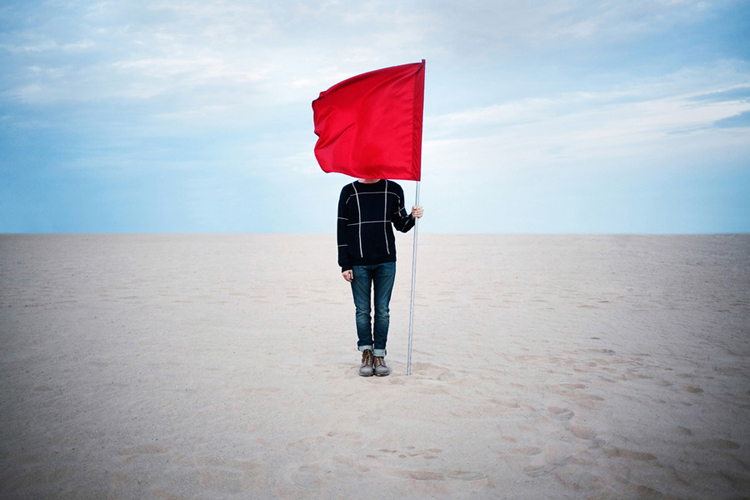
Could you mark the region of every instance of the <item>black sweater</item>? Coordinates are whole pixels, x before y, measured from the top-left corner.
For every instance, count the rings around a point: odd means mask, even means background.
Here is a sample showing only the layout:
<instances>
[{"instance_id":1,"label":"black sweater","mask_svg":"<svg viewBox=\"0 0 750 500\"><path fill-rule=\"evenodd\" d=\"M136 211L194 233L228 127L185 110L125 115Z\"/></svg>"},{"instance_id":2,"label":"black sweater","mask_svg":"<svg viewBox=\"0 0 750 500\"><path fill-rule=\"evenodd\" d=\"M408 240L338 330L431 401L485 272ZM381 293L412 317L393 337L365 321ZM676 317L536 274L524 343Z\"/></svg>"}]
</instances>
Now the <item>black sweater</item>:
<instances>
[{"instance_id":1,"label":"black sweater","mask_svg":"<svg viewBox=\"0 0 750 500\"><path fill-rule=\"evenodd\" d=\"M372 184L365 184L357 181L343 187L339 200L337 233L338 247L338 262L344 272L356 265L369 265L396 261L395 241L392 227L403 232L409 231L415 224L414 219L405 211L403 189L393 181L381 180Z\"/></svg>"}]
</instances>

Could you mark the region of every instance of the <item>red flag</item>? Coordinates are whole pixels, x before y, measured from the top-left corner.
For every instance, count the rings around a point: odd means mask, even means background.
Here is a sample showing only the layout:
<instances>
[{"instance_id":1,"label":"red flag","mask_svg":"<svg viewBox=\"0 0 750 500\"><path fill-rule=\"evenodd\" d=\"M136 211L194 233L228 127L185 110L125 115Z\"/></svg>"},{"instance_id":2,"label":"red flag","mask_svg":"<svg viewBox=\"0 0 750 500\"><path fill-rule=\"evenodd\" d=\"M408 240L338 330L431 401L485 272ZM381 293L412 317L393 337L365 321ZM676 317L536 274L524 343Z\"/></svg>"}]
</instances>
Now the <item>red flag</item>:
<instances>
[{"instance_id":1,"label":"red flag","mask_svg":"<svg viewBox=\"0 0 750 500\"><path fill-rule=\"evenodd\" d=\"M324 172L337 172L356 177L372 179L378 178L420 181L425 61L421 62L381 69L347 79L320 93L320 97L312 102L315 133L319 138L315 147L315 155Z\"/></svg>"}]
</instances>

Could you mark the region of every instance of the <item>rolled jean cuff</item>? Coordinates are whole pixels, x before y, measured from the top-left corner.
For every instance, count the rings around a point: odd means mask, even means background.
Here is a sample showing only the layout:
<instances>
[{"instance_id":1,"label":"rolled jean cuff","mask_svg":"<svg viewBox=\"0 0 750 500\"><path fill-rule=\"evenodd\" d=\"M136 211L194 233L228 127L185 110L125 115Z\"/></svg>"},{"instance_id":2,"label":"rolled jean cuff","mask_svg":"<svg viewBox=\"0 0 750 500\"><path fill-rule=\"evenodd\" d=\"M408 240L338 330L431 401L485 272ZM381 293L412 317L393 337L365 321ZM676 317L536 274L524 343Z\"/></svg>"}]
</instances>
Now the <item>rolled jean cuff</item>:
<instances>
[{"instance_id":1,"label":"rolled jean cuff","mask_svg":"<svg viewBox=\"0 0 750 500\"><path fill-rule=\"evenodd\" d=\"M376 357L384 357L386 354L386 350L384 349L373 349L373 355Z\"/></svg>"},{"instance_id":2,"label":"rolled jean cuff","mask_svg":"<svg viewBox=\"0 0 750 500\"><path fill-rule=\"evenodd\" d=\"M358 346L358 348L360 352L364 352L366 350L373 350L373 346L371 345L365 345L363 346Z\"/></svg>"}]
</instances>

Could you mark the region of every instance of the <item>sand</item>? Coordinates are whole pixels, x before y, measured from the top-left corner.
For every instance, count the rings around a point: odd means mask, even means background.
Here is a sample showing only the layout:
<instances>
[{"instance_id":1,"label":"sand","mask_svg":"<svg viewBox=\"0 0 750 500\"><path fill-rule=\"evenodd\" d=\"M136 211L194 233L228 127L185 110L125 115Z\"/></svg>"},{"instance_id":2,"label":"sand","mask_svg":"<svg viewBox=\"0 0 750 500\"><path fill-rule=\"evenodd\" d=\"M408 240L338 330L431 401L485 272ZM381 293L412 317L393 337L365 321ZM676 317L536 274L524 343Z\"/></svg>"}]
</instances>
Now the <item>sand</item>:
<instances>
[{"instance_id":1,"label":"sand","mask_svg":"<svg viewBox=\"0 0 750 500\"><path fill-rule=\"evenodd\" d=\"M400 263L392 307L388 355L391 377L359 378L353 306L349 289L336 267L334 235L0 235L0 498L131 499L285 498L729 499L750 497L750 236L530 236L424 234L420 236L412 375L406 377L411 235L399 238Z\"/></svg>"}]
</instances>

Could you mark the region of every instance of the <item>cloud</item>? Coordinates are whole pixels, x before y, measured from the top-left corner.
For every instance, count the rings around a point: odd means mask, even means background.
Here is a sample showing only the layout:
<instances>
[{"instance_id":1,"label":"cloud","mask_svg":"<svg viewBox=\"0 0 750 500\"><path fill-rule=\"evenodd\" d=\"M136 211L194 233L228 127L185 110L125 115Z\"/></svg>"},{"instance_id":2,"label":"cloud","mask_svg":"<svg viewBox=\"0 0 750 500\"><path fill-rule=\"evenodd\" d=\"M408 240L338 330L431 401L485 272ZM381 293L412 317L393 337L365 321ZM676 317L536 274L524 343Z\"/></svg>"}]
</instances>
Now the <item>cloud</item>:
<instances>
[{"instance_id":1,"label":"cloud","mask_svg":"<svg viewBox=\"0 0 750 500\"><path fill-rule=\"evenodd\" d=\"M234 1L217 4L194 1L174 2L147 2L75 4L65 9L65 24L43 16L17 16L20 26L0 38L0 50L5 50L17 65L12 81L5 81L5 96L30 104L47 104L55 102L96 102L127 99L153 100L157 95L169 98L173 113L197 101L210 101L214 105L231 105L248 113L258 106L312 100L319 91L350 75L384 65L404 63L404 46L416 53L422 37L416 20L393 2L373 2L338 5L331 2L271 2L256 4Z\"/></svg>"},{"instance_id":2,"label":"cloud","mask_svg":"<svg viewBox=\"0 0 750 500\"><path fill-rule=\"evenodd\" d=\"M699 156L705 157L716 147L738 148L743 146L743 138L709 131L713 127L722 128L748 126L750 104L743 101L714 99L694 100L695 92L674 93L686 85L681 79L676 79L672 89L660 82L657 89L649 84L627 90L564 93L557 96L516 100L501 104L430 117L425 126L426 134L425 153L431 168L453 170L493 169L502 164L505 173L541 166L577 169L598 161L602 168L620 168L624 161L640 163L671 155L672 159L683 158L686 163Z\"/></svg>"},{"instance_id":3,"label":"cloud","mask_svg":"<svg viewBox=\"0 0 750 500\"><path fill-rule=\"evenodd\" d=\"M114 186L124 178L137 185L142 175L161 175L165 184L206 177L205 207L224 185L243 178L260 192L309 193L307 182L323 182L311 151L315 141L310 103L323 90L352 75L381 67L428 59L424 147L426 179L435 174L445 181L446 191L431 191L437 199L460 183L468 194L487 179L515 177L531 183L541 171L557 171L560 177L594 167L615 173L636 164L668 168L716 155L738 157L748 149L747 136L736 127L747 127L750 93L747 58L739 54L736 29L727 35L727 13L743 10L737 1L661 0L607 1L413 0L313 1L297 0L257 1L149 0L66 2L14 2L0 9L4 28L0 33L0 105L3 109L0 142L18 148L18 158L36 158L19 166L44 165L49 177L29 175L29 185L57 176L73 187L76 179L97 176ZM289 200L281 195L267 208L282 217Z\"/></svg>"},{"instance_id":4,"label":"cloud","mask_svg":"<svg viewBox=\"0 0 750 500\"><path fill-rule=\"evenodd\" d=\"M725 118L724 118L713 123L714 127L719 128L741 128L750 127L750 111L744 111L742 113Z\"/></svg>"},{"instance_id":5,"label":"cloud","mask_svg":"<svg viewBox=\"0 0 750 500\"><path fill-rule=\"evenodd\" d=\"M611 38L633 37L665 25L693 22L710 5L699 1L573 2L546 1L529 4L507 1L426 1L310 2L285 1L256 3L226 1L218 4L186 0L182 2L144 1L85 4L72 4L64 9L63 18L20 16L22 29L4 36L1 46L30 66L39 66L51 72L48 76L21 70L7 95L27 102L116 98L150 99L189 88L212 93L219 100L240 90L265 96L260 101L291 102L302 100L345 77L381 66L416 61L428 54L463 65L468 53L495 54L523 46L557 45L562 40L596 39L601 42ZM64 58L65 66L49 53L76 52L78 57ZM52 77L52 71L65 71L66 79Z\"/></svg>"},{"instance_id":6,"label":"cloud","mask_svg":"<svg viewBox=\"0 0 750 500\"><path fill-rule=\"evenodd\" d=\"M709 101L714 102L737 101L746 101L750 100L750 86L739 86L731 89L694 96L689 99L693 101Z\"/></svg>"},{"instance_id":7,"label":"cloud","mask_svg":"<svg viewBox=\"0 0 750 500\"><path fill-rule=\"evenodd\" d=\"M56 52L69 52L84 51L92 48L95 44L91 40L86 40L70 43L60 44L53 40L47 40L28 45L10 45L6 44L0 45L0 49L8 51L12 53L25 53L23 52L35 53L55 51Z\"/></svg>"},{"instance_id":8,"label":"cloud","mask_svg":"<svg viewBox=\"0 0 750 500\"><path fill-rule=\"evenodd\" d=\"M680 24L691 24L703 20L712 7L711 3L699 0L672 1L664 0L660 1L642 0L627 2L595 1L572 1L562 2L555 0L528 2L481 0L460 1L429 1L429 10L425 1L419 3L429 14L429 25L434 41L443 40L461 55L470 49L484 53L506 53L522 46L553 46L562 43L585 41L589 42L608 43L620 42L664 30Z\"/></svg>"},{"instance_id":9,"label":"cloud","mask_svg":"<svg viewBox=\"0 0 750 500\"><path fill-rule=\"evenodd\" d=\"M748 104L742 100L725 98L696 99L693 93L680 92L685 83L679 80L671 88L662 81L655 85L646 84L625 90L614 90L564 93L544 98L527 98L489 106L429 117L426 126L431 136L436 138L466 135L478 136L495 134L498 130L547 122L571 122L560 131L591 129L601 134L629 135L638 130L665 133L708 126L716 120L733 115L748 108ZM701 95L724 96L726 92L720 91ZM693 85L703 85L703 81L696 81Z\"/></svg>"}]
</instances>

